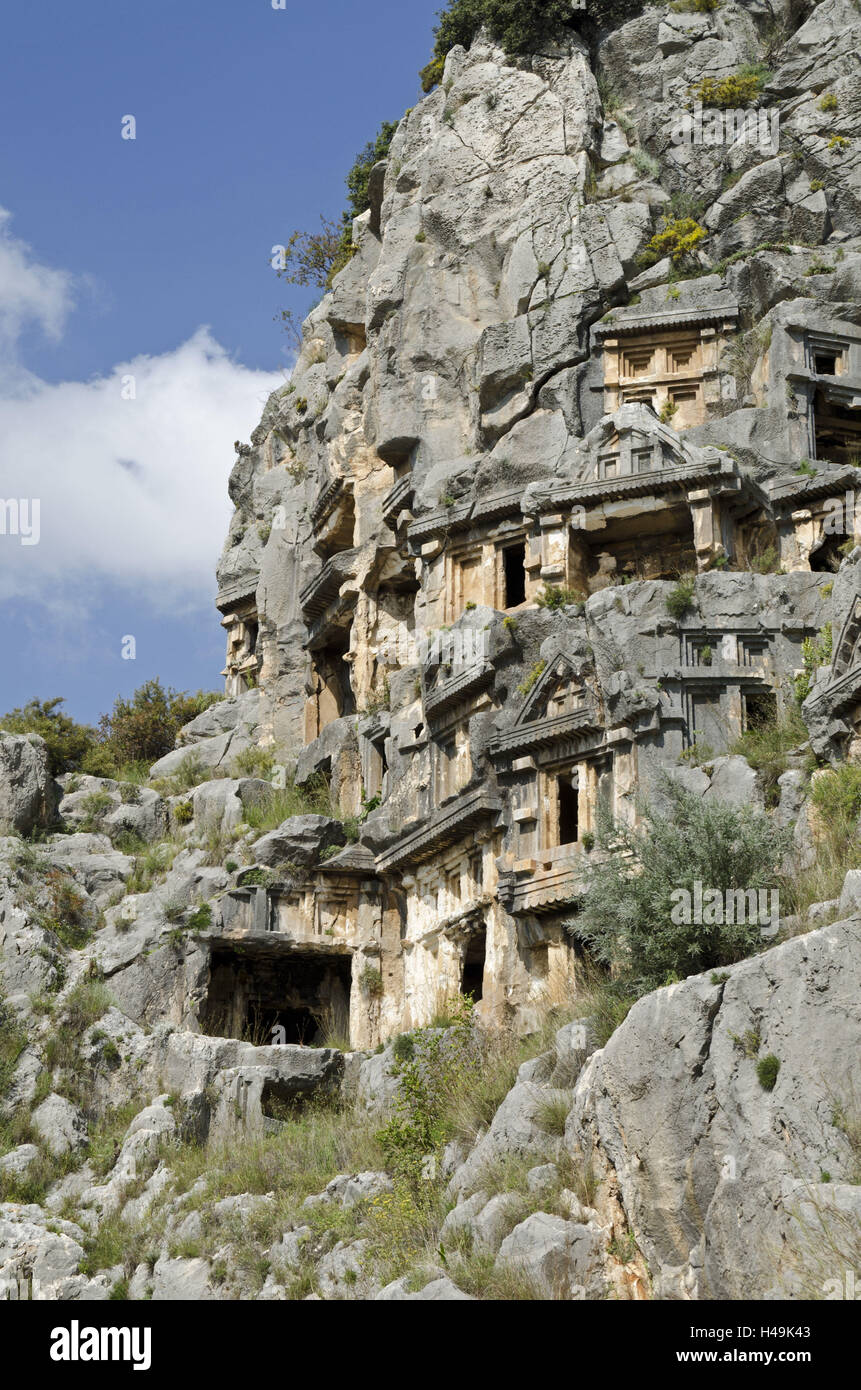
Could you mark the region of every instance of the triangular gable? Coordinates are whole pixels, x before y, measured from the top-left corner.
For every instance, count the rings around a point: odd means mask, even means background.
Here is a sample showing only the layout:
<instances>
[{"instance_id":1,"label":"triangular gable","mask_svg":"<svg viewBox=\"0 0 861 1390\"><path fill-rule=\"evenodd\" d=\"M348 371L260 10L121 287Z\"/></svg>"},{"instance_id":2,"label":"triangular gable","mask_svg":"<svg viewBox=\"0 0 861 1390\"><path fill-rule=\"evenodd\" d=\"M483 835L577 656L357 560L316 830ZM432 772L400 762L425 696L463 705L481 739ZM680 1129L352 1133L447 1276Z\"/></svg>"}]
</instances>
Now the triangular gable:
<instances>
[{"instance_id":1,"label":"triangular gable","mask_svg":"<svg viewBox=\"0 0 861 1390\"><path fill-rule=\"evenodd\" d=\"M565 686L575 683L585 695L585 685L571 658L561 652L557 652L553 657L548 660L545 668L533 687L515 720L512 728L544 718L547 704L555 692Z\"/></svg>"},{"instance_id":2,"label":"triangular gable","mask_svg":"<svg viewBox=\"0 0 861 1390\"><path fill-rule=\"evenodd\" d=\"M850 609L838 639L834 646L832 669L832 679L842 676L861 661L861 598L856 597Z\"/></svg>"}]
</instances>

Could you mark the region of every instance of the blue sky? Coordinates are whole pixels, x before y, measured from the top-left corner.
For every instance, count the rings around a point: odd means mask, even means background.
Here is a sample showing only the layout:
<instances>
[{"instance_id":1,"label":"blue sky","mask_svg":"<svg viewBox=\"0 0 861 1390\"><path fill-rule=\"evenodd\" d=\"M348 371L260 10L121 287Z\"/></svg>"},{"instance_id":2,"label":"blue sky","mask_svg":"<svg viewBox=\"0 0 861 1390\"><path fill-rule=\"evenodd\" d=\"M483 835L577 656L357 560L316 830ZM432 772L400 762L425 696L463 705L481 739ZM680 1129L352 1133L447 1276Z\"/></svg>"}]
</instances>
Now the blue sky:
<instances>
[{"instance_id":1,"label":"blue sky","mask_svg":"<svg viewBox=\"0 0 861 1390\"><path fill-rule=\"evenodd\" d=\"M343 179L356 154L384 119L396 119L421 95L416 71L428 59L436 4L332 0L273 9L271 0L147 0L135 6L95 0L79 5L51 1L6 8L0 73L0 126L6 134L0 160L0 500L40 499L39 543L28 546L8 518L0 538L0 608L4 632L0 713L30 698L64 695L74 716L90 720L154 674L177 688L218 688L224 648L214 598L214 566L229 516L226 485L236 438L248 438L267 394L290 368L289 350L274 315L284 306L305 310L309 292L285 287L269 266L270 249L297 228L315 228L320 213L338 216L345 199ZM136 638L136 660L122 660L122 638ZM122 118L135 116L136 139L122 140Z\"/></svg>"}]
</instances>

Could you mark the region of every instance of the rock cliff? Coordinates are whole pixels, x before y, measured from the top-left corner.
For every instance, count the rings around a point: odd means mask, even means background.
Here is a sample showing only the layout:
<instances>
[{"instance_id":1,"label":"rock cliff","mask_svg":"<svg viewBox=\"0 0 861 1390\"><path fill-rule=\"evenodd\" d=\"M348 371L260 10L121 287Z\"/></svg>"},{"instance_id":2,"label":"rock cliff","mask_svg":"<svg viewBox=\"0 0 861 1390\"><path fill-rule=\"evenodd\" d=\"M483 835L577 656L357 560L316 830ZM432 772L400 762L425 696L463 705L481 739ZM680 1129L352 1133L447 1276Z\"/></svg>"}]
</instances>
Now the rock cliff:
<instances>
[{"instance_id":1,"label":"rock cliff","mask_svg":"<svg viewBox=\"0 0 861 1390\"><path fill-rule=\"evenodd\" d=\"M372 1298L557 1297L806 1298L858 1252L858 1127L850 1068L859 1042L856 766L861 722L861 271L857 5L826 0L812 8L654 6L588 44L579 34L514 61L484 32L448 53L441 83L405 115L370 181L370 208L353 223L353 255L306 321L296 368L238 452L229 487L235 509L218 570L217 603L226 632L225 697L188 725L143 786L74 775L53 779L39 737L0 734L0 1005L2 1106L0 1277L12 1296L202 1298ZM803 869L815 885L749 957L646 993L614 1029L598 1020L593 967L577 927L610 824L635 830L671 780L703 803L756 809L787 838L783 875ZM851 789L852 835L837 886L817 778ZM427 1190L403 1166L403 1106L425 1095ZM302 1186L304 1113L338 1130L317 1189ZM464 1123L441 1124L435 1068L458 1096L494 1076ZM416 1205L404 1224L428 1233L420 1251L396 1223L406 1191ZM232 1157L256 1143L254 1184L244 1186Z\"/></svg>"}]
</instances>

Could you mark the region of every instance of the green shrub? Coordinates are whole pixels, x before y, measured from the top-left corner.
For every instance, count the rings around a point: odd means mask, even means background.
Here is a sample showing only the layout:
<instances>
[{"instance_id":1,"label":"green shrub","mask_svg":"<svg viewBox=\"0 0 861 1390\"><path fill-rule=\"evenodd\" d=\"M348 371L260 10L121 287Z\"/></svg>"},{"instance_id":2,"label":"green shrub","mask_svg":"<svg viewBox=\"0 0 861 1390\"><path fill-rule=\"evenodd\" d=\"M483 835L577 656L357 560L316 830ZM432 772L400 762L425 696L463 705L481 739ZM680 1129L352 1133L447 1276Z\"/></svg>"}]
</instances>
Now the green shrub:
<instances>
[{"instance_id":1,"label":"green shrub","mask_svg":"<svg viewBox=\"0 0 861 1390\"><path fill-rule=\"evenodd\" d=\"M692 90L693 94L704 106L715 107L723 109L744 107L753 103L759 96L769 76L767 69L762 64L744 65L737 73L718 79L706 77Z\"/></svg>"},{"instance_id":2,"label":"green shrub","mask_svg":"<svg viewBox=\"0 0 861 1390\"><path fill-rule=\"evenodd\" d=\"M186 924L188 930L192 932L198 932L208 929L212 924L213 915L211 907L209 903L202 903L197 908L188 918Z\"/></svg>"},{"instance_id":3,"label":"green shrub","mask_svg":"<svg viewBox=\"0 0 861 1390\"><path fill-rule=\"evenodd\" d=\"M695 590L695 575L684 575L677 583L666 598L665 605L667 612L676 620L681 619L691 607Z\"/></svg>"},{"instance_id":4,"label":"green shrub","mask_svg":"<svg viewBox=\"0 0 861 1390\"><path fill-rule=\"evenodd\" d=\"M761 575L771 574L777 571L779 557L776 547L768 544L760 553L752 555L750 563L752 571Z\"/></svg>"},{"instance_id":5,"label":"green shrub","mask_svg":"<svg viewBox=\"0 0 861 1390\"><path fill-rule=\"evenodd\" d=\"M557 611L568 606L577 606L582 607L585 602L585 595L581 592L562 586L545 584L543 591L536 598L537 607Z\"/></svg>"},{"instance_id":6,"label":"green shrub","mask_svg":"<svg viewBox=\"0 0 861 1390\"><path fill-rule=\"evenodd\" d=\"M647 268L668 255L676 267L693 260L696 248L708 235L707 230L691 217L669 217L663 219L661 229L652 236L645 250L638 259L639 264Z\"/></svg>"},{"instance_id":7,"label":"green shrub","mask_svg":"<svg viewBox=\"0 0 861 1390\"><path fill-rule=\"evenodd\" d=\"M451 48L459 44L468 48L482 25L487 25L493 38L501 44L509 56L537 52L547 43L565 34L572 26L572 8L568 0L450 0L448 7L440 12L432 57L420 74L423 90L427 92L442 80L445 58Z\"/></svg>"},{"instance_id":8,"label":"green shrub","mask_svg":"<svg viewBox=\"0 0 861 1390\"><path fill-rule=\"evenodd\" d=\"M473 1005L470 999L461 999L452 1026L444 1031L422 1031L414 1035L412 1056L400 1064L398 1091L390 1120L379 1132L378 1139L390 1170L395 1177L405 1180L413 1189L419 1189L427 1173L426 1164L429 1156L438 1156L451 1135L446 1122L452 1091L480 1070L481 1058L473 1033Z\"/></svg>"},{"instance_id":9,"label":"green shrub","mask_svg":"<svg viewBox=\"0 0 861 1390\"><path fill-rule=\"evenodd\" d=\"M173 806L173 816L178 825L182 825L190 823L193 819L194 813L193 803L190 799Z\"/></svg>"},{"instance_id":10,"label":"green shrub","mask_svg":"<svg viewBox=\"0 0 861 1390\"><path fill-rule=\"evenodd\" d=\"M633 151L631 158L632 162L639 173L643 176L654 180L658 179L660 168L657 160L647 152L639 148Z\"/></svg>"},{"instance_id":11,"label":"green shrub","mask_svg":"<svg viewBox=\"0 0 861 1390\"><path fill-rule=\"evenodd\" d=\"M777 871L788 844L787 832L777 831L767 816L749 806L735 807L719 801L704 801L668 778L663 786L666 810L645 807L641 825L633 827L601 817L599 843L605 855L586 864L586 891L581 912L568 923L568 931L587 944L600 964L618 969L620 979L639 993L666 983L669 977L684 976L728 965L754 952L761 942L759 925L751 922L710 924L672 920L685 915L677 910L679 889L693 894L695 881L718 891L773 888L777 883Z\"/></svg>"},{"instance_id":12,"label":"green shrub","mask_svg":"<svg viewBox=\"0 0 861 1390\"><path fill-rule=\"evenodd\" d=\"M546 667L546 661L542 659L535 663L526 676L524 680L518 687L519 693L525 696L529 693L543 672Z\"/></svg>"},{"instance_id":13,"label":"green shrub","mask_svg":"<svg viewBox=\"0 0 861 1390\"><path fill-rule=\"evenodd\" d=\"M373 966L366 964L360 973L359 979L360 987L372 998L379 998L383 992L383 980L381 972Z\"/></svg>"},{"instance_id":14,"label":"green shrub","mask_svg":"<svg viewBox=\"0 0 861 1390\"><path fill-rule=\"evenodd\" d=\"M832 625L829 621L823 627L817 639L804 638L802 642L802 658L804 670L801 674L795 677L795 696L799 705L803 704L811 690L817 669L821 666L830 664L833 650L833 634Z\"/></svg>"},{"instance_id":15,"label":"green shrub","mask_svg":"<svg viewBox=\"0 0 861 1390\"><path fill-rule=\"evenodd\" d=\"M838 110L838 99L834 93L827 93L823 95L818 104L818 109L823 112L832 112Z\"/></svg>"},{"instance_id":16,"label":"green shrub","mask_svg":"<svg viewBox=\"0 0 861 1390\"><path fill-rule=\"evenodd\" d=\"M65 702L62 697L43 701L32 699L24 706L13 710L0 718L0 729L16 734L35 733L44 739L47 745L51 772L56 776L81 768L85 755L96 741L96 729L77 723L59 709Z\"/></svg>"},{"instance_id":17,"label":"green shrub","mask_svg":"<svg viewBox=\"0 0 861 1390\"><path fill-rule=\"evenodd\" d=\"M151 764L173 749L179 730L215 702L223 698L219 693L199 691L194 695L163 687L157 678L146 682L128 698L118 697L111 713L101 716L97 741L90 747L82 761L83 770L98 776L115 776L121 772L129 781L127 765Z\"/></svg>"},{"instance_id":18,"label":"green shrub","mask_svg":"<svg viewBox=\"0 0 861 1390\"><path fill-rule=\"evenodd\" d=\"M756 1068L758 1081L763 1089L767 1091L773 1090L777 1079L781 1064L778 1058L773 1054L769 1054L759 1060Z\"/></svg>"}]
</instances>

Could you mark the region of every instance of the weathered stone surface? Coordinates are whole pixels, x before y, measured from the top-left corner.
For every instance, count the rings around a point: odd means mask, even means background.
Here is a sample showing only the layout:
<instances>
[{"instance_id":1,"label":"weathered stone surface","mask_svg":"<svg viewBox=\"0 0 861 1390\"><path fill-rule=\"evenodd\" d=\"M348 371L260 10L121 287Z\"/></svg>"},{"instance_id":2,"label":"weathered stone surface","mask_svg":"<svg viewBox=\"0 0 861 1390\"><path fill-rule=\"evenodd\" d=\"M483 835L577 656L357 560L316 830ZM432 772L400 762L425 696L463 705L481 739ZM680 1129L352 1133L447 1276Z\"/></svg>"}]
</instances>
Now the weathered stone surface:
<instances>
[{"instance_id":1,"label":"weathered stone surface","mask_svg":"<svg viewBox=\"0 0 861 1390\"><path fill-rule=\"evenodd\" d=\"M27 835L36 827L48 825L53 816L55 804L54 784L51 780L47 747L43 739L34 734L10 734L0 730L0 830Z\"/></svg>"},{"instance_id":2,"label":"weathered stone surface","mask_svg":"<svg viewBox=\"0 0 861 1390\"><path fill-rule=\"evenodd\" d=\"M316 864L325 854L326 849L346 844L346 837L342 823L322 815L300 815L285 820L278 828L254 842L251 849L256 861L264 865L273 866L286 863L305 867Z\"/></svg>"},{"instance_id":3,"label":"weathered stone surface","mask_svg":"<svg viewBox=\"0 0 861 1390\"><path fill-rule=\"evenodd\" d=\"M87 1125L82 1112L65 1098L56 1094L51 1094L33 1111L32 1120L35 1128L51 1152L57 1157L81 1148L87 1143Z\"/></svg>"},{"instance_id":4,"label":"weathered stone surface","mask_svg":"<svg viewBox=\"0 0 861 1390\"><path fill-rule=\"evenodd\" d=\"M725 983L700 975L641 999L604 1049L594 1055L580 1076L566 1130L567 1147L602 1164L618 1184L622 1205L663 1297L761 1298L802 1295L806 1276L795 1212L827 1168L837 1183L850 1160L846 1138L833 1124L835 1096L848 1096L861 1023L849 1000L858 996L858 927L852 920L800 936L730 969ZM762 1088L755 1059L771 1055L781 1064L772 1091Z\"/></svg>"},{"instance_id":5,"label":"weathered stone surface","mask_svg":"<svg viewBox=\"0 0 861 1390\"><path fill-rule=\"evenodd\" d=\"M560 1217L538 1211L521 1222L502 1243L497 1263L518 1271L534 1282L547 1298L598 1298L604 1290L603 1270L604 1236L599 1227L579 1225Z\"/></svg>"}]
</instances>

